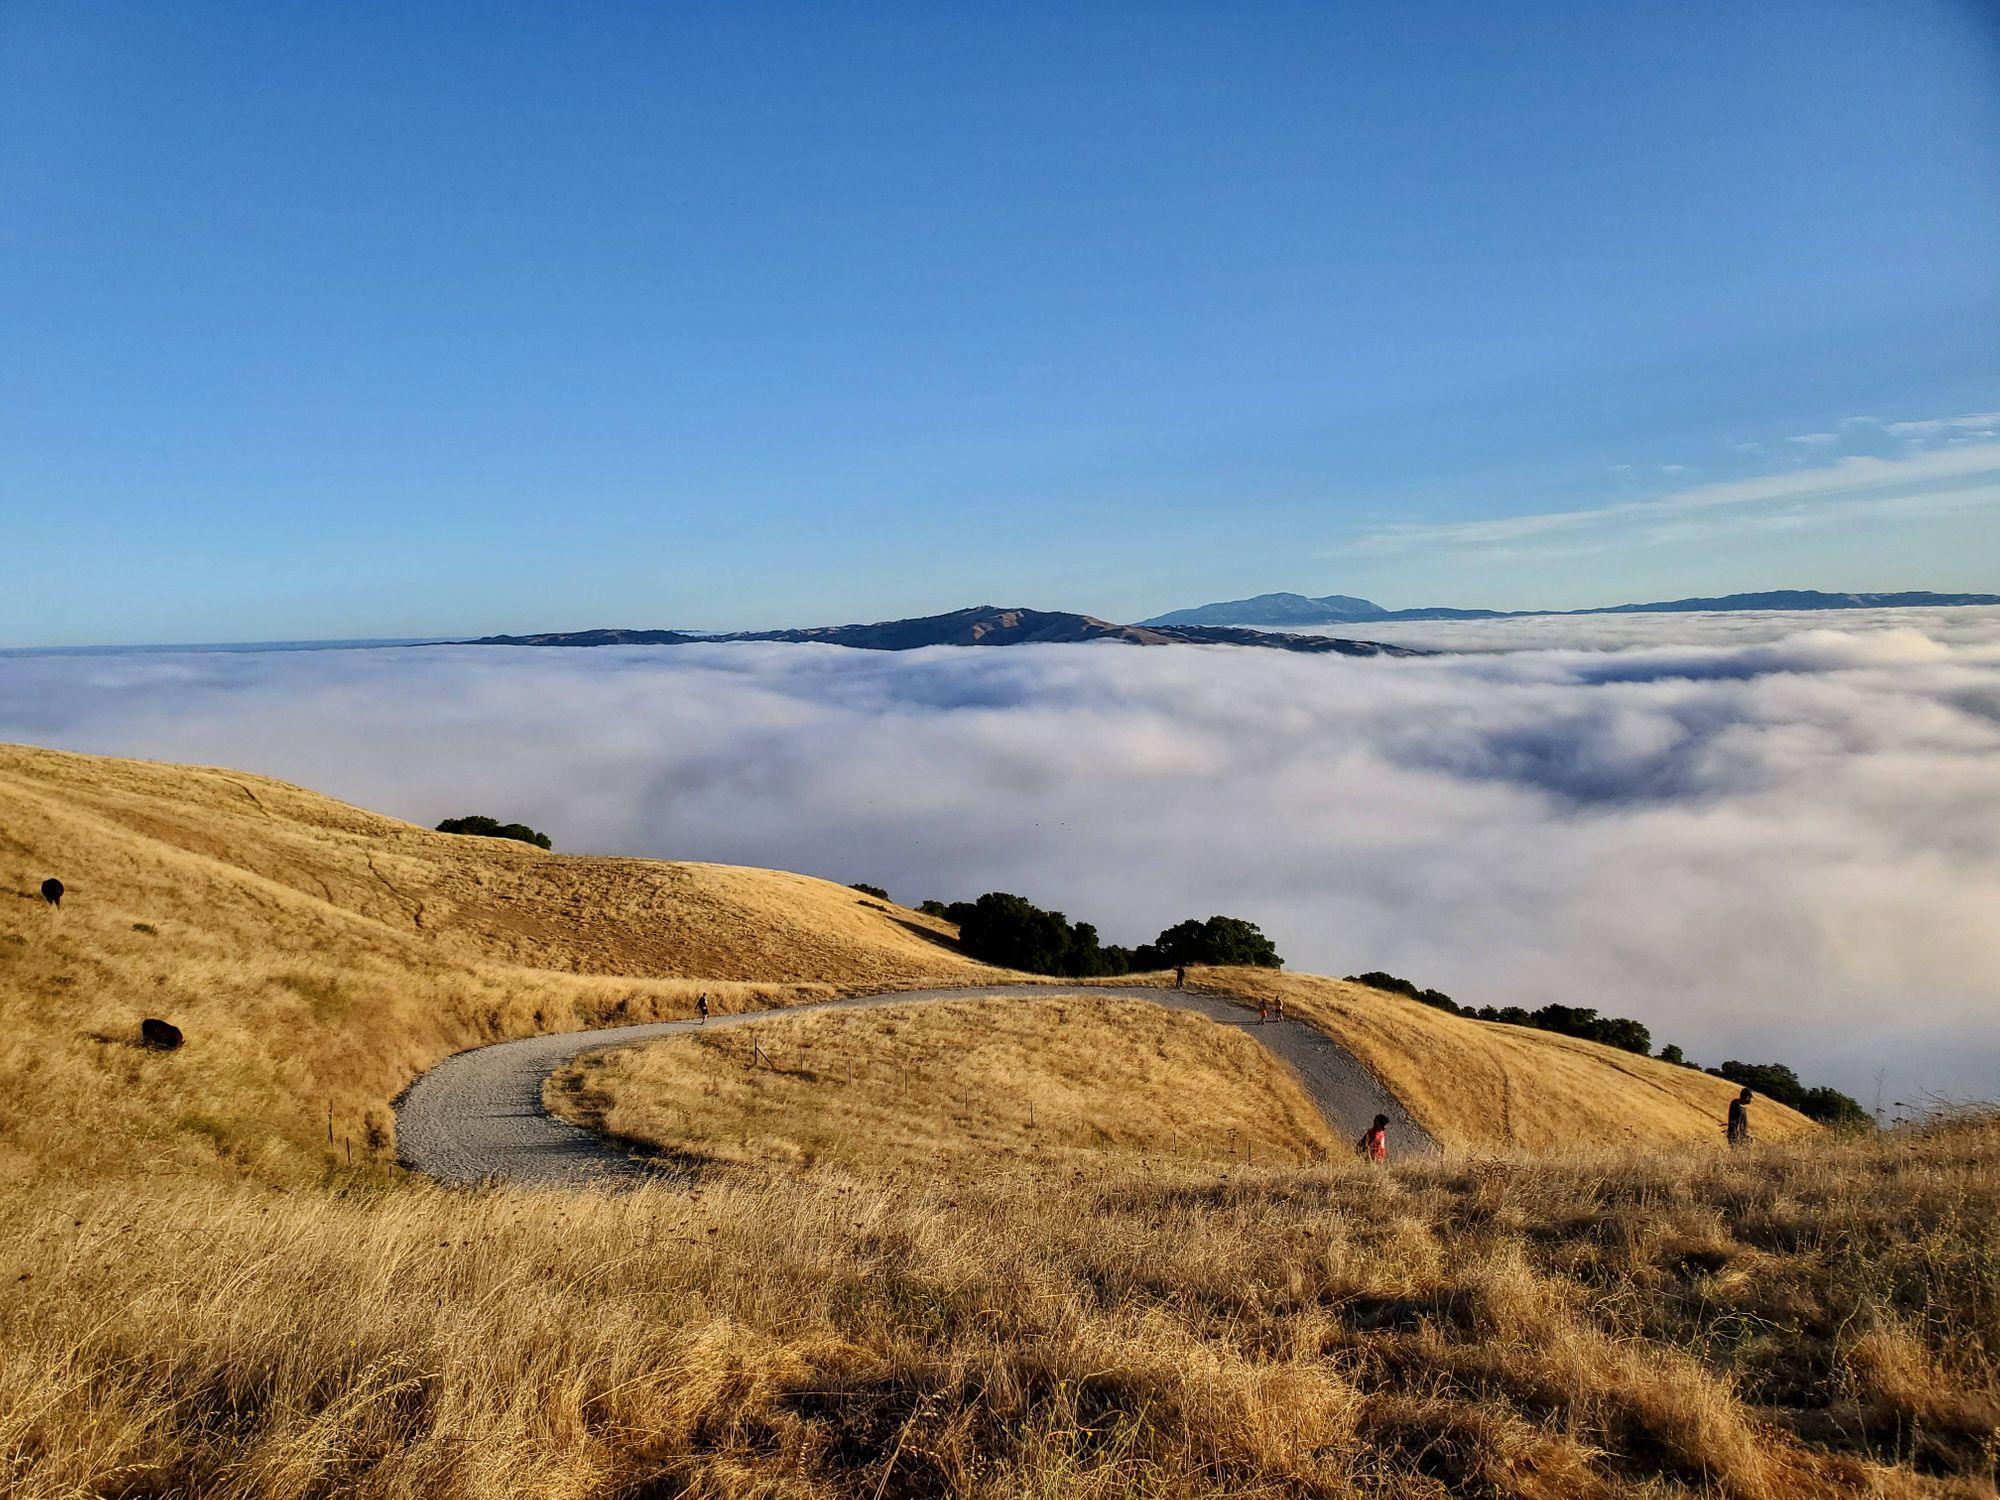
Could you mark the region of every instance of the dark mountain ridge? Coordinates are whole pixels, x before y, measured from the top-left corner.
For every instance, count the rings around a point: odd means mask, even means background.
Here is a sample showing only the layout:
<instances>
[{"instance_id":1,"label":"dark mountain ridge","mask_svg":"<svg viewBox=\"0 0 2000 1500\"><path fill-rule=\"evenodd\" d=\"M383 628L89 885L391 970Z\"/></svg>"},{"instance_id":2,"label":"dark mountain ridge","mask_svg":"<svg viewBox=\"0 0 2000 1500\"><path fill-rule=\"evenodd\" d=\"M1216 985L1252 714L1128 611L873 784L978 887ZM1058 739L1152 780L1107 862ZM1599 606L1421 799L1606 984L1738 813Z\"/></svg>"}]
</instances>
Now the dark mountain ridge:
<instances>
[{"instance_id":1,"label":"dark mountain ridge","mask_svg":"<svg viewBox=\"0 0 2000 1500\"><path fill-rule=\"evenodd\" d=\"M1139 623L1148 628L1285 625L1296 626L1363 623L1373 621L1415 621L1589 615L1596 614L1831 610L1931 606L2000 605L2000 594L1940 593L1926 591L1839 593L1810 590L1777 590L1644 603L1623 604L1562 611L1507 611L1434 607L1389 610L1365 599L1341 595L1311 597L1293 593L1274 593L1171 611Z\"/></svg>"},{"instance_id":2,"label":"dark mountain ridge","mask_svg":"<svg viewBox=\"0 0 2000 1500\"><path fill-rule=\"evenodd\" d=\"M1260 647L1306 653L1360 656L1410 656L1430 654L1410 647L1317 635L1299 635L1223 626L1125 626L1082 614L983 605L934 616L874 623L709 635L664 630L608 629L485 637L457 644L580 647L615 645L673 645L725 642L823 643L859 649L897 651L934 646L999 646L1044 643L1107 642L1132 645L1212 644Z\"/></svg>"}]
</instances>

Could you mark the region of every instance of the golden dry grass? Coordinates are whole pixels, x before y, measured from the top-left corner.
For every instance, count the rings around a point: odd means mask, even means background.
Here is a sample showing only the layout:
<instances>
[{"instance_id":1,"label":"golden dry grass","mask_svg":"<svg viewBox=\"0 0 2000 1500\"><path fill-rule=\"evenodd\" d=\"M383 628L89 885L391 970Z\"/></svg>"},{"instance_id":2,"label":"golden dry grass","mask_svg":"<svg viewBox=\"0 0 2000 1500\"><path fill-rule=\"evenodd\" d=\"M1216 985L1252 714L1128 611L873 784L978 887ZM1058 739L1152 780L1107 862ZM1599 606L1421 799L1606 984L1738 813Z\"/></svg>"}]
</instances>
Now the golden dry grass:
<instances>
[{"instance_id":1,"label":"golden dry grass","mask_svg":"<svg viewBox=\"0 0 2000 1500\"><path fill-rule=\"evenodd\" d=\"M234 771L77 755L17 745L0 745L0 784L14 856L55 863L78 905L126 897L130 882L101 881L85 850L71 851L66 840L87 828L189 857L176 875L204 863L240 882L246 877L311 898L453 957L576 973L874 987L990 980L997 971L963 958L950 945L950 925L829 882L783 872L711 864L550 854L516 841L438 834L286 784ZM34 844L12 825L37 813L57 822Z\"/></svg>"},{"instance_id":2,"label":"golden dry grass","mask_svg":"<svg viewBox=\"0 0 2000 1500\"><path fill-rule=\"evenodd\" d=\"M315 1176L328 1166L327 1107L341 1145L371 1158L390 1154L393 1098L422 1069L461 1047L533 1032L687 1015L698 990L724 1011L854 990L992 976L943 946L935 923L820 880L730 867L552 856L509 841L437 835L260 777L0 746L0 1179L53 1172L249 1169L278 1180ZM138 1021L149 1015L181 1025L189 1044L171 1055L136 1047ZM53 873L69 887L60 911L48 909L37 889Z\"/></svg>"},{"instance_id":3,"label":"golden dry grass","mask_svg":"<svg viewBox=\"0 0 2000 1500\"><path fill-rule=\"evenodd\" d=\"M1233 1496L1874 1497L1991 1495L1996 1454L2000 1127L1982 1121L1926 1136L1619 1158L1214 1171L1172 1164L1080 1179L1060 1171L888 1185L829 1170L612 1196L398 1190L303 1193L189 1180L33 1189L0 1226L0 1489L19 1496L636 1496Z\"/></svg>"},{"instance_id":4,"label":"golden dry grass","mask_svg":"<svg viewBox=\"0 0 2000 1500\"><path fill-rule=\"evenodd\" d=\"M295 787L246 774L0 745L0 1178L66 1170L251 1170L275 1179L317 1176L350 1150L381 1160L393 1154L392 1098L421 1070L453 1050L511 1035L685 1015L698 990L723 1011L874 989L989 981L1004 974L957 954L947 925L808 876L713 865L552 855L511 841L438 835ZM1295 1013L1325 1027L1374 1069L1438 1138L1453 1146L1547 1149L1713 1137L1728 1089L1718 1081L1571 1039L1465 1021L1334 980L1218 969L1196 980L1248 999L1283 991ZM182 1025L190 1046L167 1056L132 1045L146 1014ZM1758 1126L1770 1138L1812 1127L1767 1104ZM71 890L60 912L46 910L35 889L52 872ZM329 1104L337 1143L325 1141Z\"/></svg>"},{"instance_id":5,"label":"golden dry grass","mask_svg":"<svg viewBox=\"0 0 2000 1500\"><path fill-rule=\"evenodd\" d=\"M1291 1074L1248 1034L1148 1002L1084 995L863 1009L773 1018L757 1025L588 1054L552 1078L545 1095L558 1112L696 1167L749 1166L761 1171L831 1162L875 1176L908 1173L963 1175L999 1169L1137 1156L1181 1160L1291 1162L1318 1159L1337 1147L1322 1117Z\"/></svg>"},{"instance_id":6,"label":"golden dry grass","mask_svg":"<svg viewBox=\"0 0 2000 1500\"><path fill-rule=\"evenodd\" d=\"M1195 970L1193 981L1255 1002L1283 997L1288 1014L1309 1021L1343 1043L1437 1139L1453 1147L1561 1153L1596 1147L1647 1149L1684 1142L1720 1142L1728 1103L1739 1087L1707 1074L1593 1043L1532 1029L1457 1017L1401 996L1341 980L1254 969ZM1773 1100L1758 1099L1751 1111L1757 1138L1775 1141L1816 1134L1822 1127Z\"/></svg>"}]
</instances>

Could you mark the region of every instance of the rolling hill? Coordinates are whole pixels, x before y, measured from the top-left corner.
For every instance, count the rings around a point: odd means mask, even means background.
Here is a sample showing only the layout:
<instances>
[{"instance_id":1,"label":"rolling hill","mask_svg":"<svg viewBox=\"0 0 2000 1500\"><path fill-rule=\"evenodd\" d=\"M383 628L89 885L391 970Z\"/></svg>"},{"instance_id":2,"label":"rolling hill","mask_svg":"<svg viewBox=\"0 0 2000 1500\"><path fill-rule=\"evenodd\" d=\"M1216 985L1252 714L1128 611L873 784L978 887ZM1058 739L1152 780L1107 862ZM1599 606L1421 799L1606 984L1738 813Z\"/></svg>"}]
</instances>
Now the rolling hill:
<instances>
[{"instance_id":1,"label":"rolling hill","mask_svg":"<svg viewBox=\"0 0 2000 1500\"><path fill-rule=\"evenodd\" d=\"M61 1170L117 1144L134 1164L249 1170L280 1179L322 1167L329 1102L337 1130L374 1159L393 1156L390 1100L423 1068L452 1051L501 1037L686 1014L700 990L725 1010L895 985L976 981L995 972L955 953L943 925L823 880L726 866L557 856L508 840L441 835L251 774L0 747L0 1177ZM160 1055L134 1046L145 1016L174 1021L189 1037L182 1052ZM68 887L60 910L46 907L37 888L51 874Z\"/></svg>"},{"instance_id":2,"label":"rolling hill","mask_svg":"<svg viewBox=\"0 0 2000 1500\"><path fill-rule=\"evenodd\" d=\"M252 774L0 746L0 917L0 1173L34 1174L98 1151L104 1141L144 1142L149 1159L286 1176L322 1163L329 1103L337 1132L384 1161L394 1155L390 1101L420 1070L454 1050L503 1037L682 1016L704 989L719 1009L763 1007L817 995L986 982L1005 975L957 953L950 925L810 876L709 864L549 854L516 841L442 835ZM1198 971L1196 982L1253 1000L1276 984L1298 1011L1357 1054L1447 1146L1545 1148L1701 1139L1712 1134L1730 1089L1718 1080L1597 1045L1443 1015L1411 1001L1334 981L1256 971ZM161 1055L133 1045L147 1015L182 1026L190 1046ZM52 873L69 887L61 909L47 909L36 889ZM1763 1111L1773 1135L1807 1128L1772 1104Z\"/></svg>"}]
</instances>

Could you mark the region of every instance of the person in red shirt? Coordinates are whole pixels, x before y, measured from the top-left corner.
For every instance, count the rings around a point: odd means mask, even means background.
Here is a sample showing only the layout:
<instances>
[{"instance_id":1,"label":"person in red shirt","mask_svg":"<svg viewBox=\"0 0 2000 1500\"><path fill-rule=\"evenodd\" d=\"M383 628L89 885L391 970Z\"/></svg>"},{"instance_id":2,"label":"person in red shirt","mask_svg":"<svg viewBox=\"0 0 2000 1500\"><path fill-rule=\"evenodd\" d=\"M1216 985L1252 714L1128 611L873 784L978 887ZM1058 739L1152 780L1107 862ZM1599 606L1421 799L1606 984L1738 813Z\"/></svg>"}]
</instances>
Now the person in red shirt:
<instances>
[{"instance_id":1,"label":"person in red shirt","mask_svg":"<svg viewBox=\"0 0 2000 1500\"><path fill-rule=\"evenodd\" d=\"M1377 1163L1387 1163L1386 1131L1389 1123L1388 1116L1379 1114L1357 1143L1357 1153Z\"/></svg>"}]
</instances>

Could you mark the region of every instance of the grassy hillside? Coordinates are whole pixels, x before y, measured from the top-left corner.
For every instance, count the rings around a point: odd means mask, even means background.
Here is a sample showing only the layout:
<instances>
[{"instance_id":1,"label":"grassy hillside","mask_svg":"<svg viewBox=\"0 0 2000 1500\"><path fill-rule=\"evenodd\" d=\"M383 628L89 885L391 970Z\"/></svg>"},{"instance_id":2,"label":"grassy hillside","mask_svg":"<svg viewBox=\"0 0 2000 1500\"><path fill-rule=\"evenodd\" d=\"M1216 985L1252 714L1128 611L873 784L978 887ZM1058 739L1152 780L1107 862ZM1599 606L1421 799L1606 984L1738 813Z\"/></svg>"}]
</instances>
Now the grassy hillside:
<instances>
[{"instance_id":1,"label":"grassy hillside","mask_svg":"<svg viewBox=\"0 0 2000 1500\"><path fill-rule=\"evenodd\" d=\"M1719 1141L1727 1107L1739 1086L1700 1072L1602 1045L1533 1029L1454 1016L1399 995L1340 980L1255 969L1197 970L1195 981L1256 1001L1283 998L1288 1014L1306 1019L1335 1037L1376 1074L1434 1136L1448 1145L1475 1150L1501 1148L1558 1153L1598 1147L1655 1148L1674 1143ZM1822 1127L1774 1101L1759 1099L1751 1109L1756 1138L1774 1142L1817 1134Z\"/></svg>"},{"instance_id":2,"label":"grassy hillside","mask_svg":"<svg viewBox=\"0 0 2000 1500\"><path fill-rule=\"evenodd\" d=\"M899 1172L954 1176L1130 1158L1224 1162L1313 1160L1340 1146L1292 1076L1252 1037L1204 1018L1137 1001L1097 998L1083 994L785 1016L758 1024L754 1039L744 1031L713 1032L587 1055L550 1080L548 1100L562 1114L698 1166L797 1167L828 1161L876 1176Z\"/></svg>"},{"instance_id":3,"label":"grassy hillside","mask_svg":"<svg viewBox=\"0 0 2000 1500\"><path fill-rule=\"evenodd\" d=\"M514 841L435 834L280 782L242 774L0 745L0 1178L58 1170L246 1169L280 1179L393 1156L391 1100L415 1074L449 1052L506 1036L685 1015L700 990L722 1011L872 989L989 981L1000 974L955 952L948 925L808 876L714 865L553 855ZM1580 1041L1453 1018L1405 1000L1329 980L1217 969L1196 980L1253 999L1282 992L1295 1013L1325 1027L1372 1067L1440 1139L1453 1146L1542 1149L1713 1138L1729 1089L1718 1081ZM137 1022L150 1014L182 1026L190 1045L170 1055L137 1048ZM1774 1139L1812 1127L1771 1103L1758 1106L1759 1132ZM59 912L44 906L36 888L52 873L70 890Z\"/></svg>"},{"instance_id":4,"label":"grassy hillside","mask_svg":"<svg viewBox=\"0 0 2000 1500\"><path fill-rule=\"evenodd\" d=\"M438 835L276 782L227 771L173 767L0 745L0 1179L54 1171L250 1169L270 1178L315 1175L350 1148L364 1160L390 1155L391 1100L416 1073L454 1050L510 1035L685 1015L701 989L724 1011L855 989L986 978L994 972L941 946L937 923L808 877L719 866L553 856L511 841ZM138 1021L150 1015L182 1026L188 1045L165 1055L137 1047ZM37 891L51 874L69 889L59 911L47 908ZM329 1103L339 1146L326 1146Z\"/></svg>"}]
</instances>

